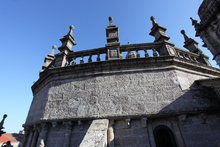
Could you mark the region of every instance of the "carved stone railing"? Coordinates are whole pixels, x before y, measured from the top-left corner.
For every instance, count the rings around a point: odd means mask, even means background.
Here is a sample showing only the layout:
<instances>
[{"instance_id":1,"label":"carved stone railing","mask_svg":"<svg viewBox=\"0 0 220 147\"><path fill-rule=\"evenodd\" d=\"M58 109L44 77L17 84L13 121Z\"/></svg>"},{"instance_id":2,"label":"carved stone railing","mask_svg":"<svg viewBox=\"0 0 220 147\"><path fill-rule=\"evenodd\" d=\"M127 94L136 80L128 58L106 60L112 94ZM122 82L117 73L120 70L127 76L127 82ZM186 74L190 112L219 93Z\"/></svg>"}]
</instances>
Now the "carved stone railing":
<instances>
[{"instance_id":1,"label":"carved stone railing","mask_svg":"<svg viewBox=\"0 0 220 147\"><path fill-rule=\"evenodd\" d=\"M94 49L86 50L75 52L71 52L68 56L69 64L67 65L73 65L77 64L77 59L79 59L79 64L81 64L85 63L85 59L83 58L87 57L88 59L88 63L93 62L94 62L94 55L95 57L96 55L96 60L95 60L96 62L100 62L101 60L101 56L103 59L103 55L105 58L106 54L106 48L104 47L102 48L98 48Z\"/></svg>"},{"instance_id":2,"label":"carved stone railing","mask_svg":"<svg viewBox=\"0 0 220 147\"><path fill-rule=\"evenodd\" d=\"M122 45L118 48L120 48L120 55L121 53L120 59L142 58L143 58L160 56L159 55L159 54L156 50L162 45L159 43L144 43L142 44L134 44ZM70 65L81 64L95 62L105 61L107 60L106 56L107 50L104 46L103 48L99 48L87 50L80 51L74 52L69 53L68 58L69 63L67 64Z\"/></svg>"},{"instance_id":3,"label":"carved stone railing","mask_svg":"<svg viewBox=\"0 0 220 147\"><path fill-rule=\"evenodd\" d=\"M192 61L198 63L207 64L205 65L210 65L208 61L209 58L206 56L202 54L198 54L182 50L183 49L175 48L178 58L179 57L183 59L188 61Z\"/></svg>"}]
</instances>

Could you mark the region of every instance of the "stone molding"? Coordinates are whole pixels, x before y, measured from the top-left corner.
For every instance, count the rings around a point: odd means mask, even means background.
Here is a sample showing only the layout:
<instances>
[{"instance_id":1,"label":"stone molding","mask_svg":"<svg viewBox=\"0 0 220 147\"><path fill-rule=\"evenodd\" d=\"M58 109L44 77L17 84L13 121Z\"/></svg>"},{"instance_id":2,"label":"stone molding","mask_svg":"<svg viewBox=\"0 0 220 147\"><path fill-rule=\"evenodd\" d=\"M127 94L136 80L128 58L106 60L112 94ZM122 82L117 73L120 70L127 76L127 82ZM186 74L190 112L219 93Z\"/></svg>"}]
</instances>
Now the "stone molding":
<instances>
[{"instance_id":1,"label":"stone molding","mask_svg":"<svg viewBox=\"0 0 220 147\"><path fill-rule=\"evenodd\" d=\"M119 60L115 60L99 62L94 62L86 64L82 64L71 66L55 68L46 70L41 76L38 81L33 84L32 89L34 95L43 85L44 85L50 81L54 78L56 79L60 79L62 74L62 76L70 75L70 79L94 76L101 76L109 74L115 74L118 72L122 73L123 72L131 72L129 73L151 70L157 70L172 69L176 69L179 67L206 74L212 74L218 76L220 76L220 70L209 66L193 62L187 61L184 60L174 56L162 56L160 57L138 58L133 59Z\"/></svg>"}]
</instances>

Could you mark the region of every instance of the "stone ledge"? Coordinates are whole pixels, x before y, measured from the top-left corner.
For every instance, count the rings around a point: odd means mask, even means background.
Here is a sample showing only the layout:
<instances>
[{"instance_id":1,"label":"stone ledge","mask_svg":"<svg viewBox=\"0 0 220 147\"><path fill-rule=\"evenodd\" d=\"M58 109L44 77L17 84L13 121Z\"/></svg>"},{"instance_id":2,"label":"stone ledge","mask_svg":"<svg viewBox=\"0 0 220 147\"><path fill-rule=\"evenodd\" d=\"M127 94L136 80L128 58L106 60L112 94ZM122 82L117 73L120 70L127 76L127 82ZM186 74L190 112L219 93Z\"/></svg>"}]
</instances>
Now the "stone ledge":
<instances>
[{"instance_id":1,"label":"stone ledge","mask_svg":"<svg viewBox=\"0 0 220 147\"><path fill-rule=\"evenodd\" d=\"M216 68L193 62L187 61L183 59L177 57L171 56L162 56L158 57L140 58L121 60L114 60L108 61L96 62L81 64L59 68L48 69L48 70L41 74L40 78L33 84L32 89L34 95L39 89L40 89L42 84L45 85L48 81L54 77L59 77L69 75L73 76L70 78L77 78L93 76L99 76L109 74L114 74L117 72L123 73L124 72L137 72L141 70L152 70L150 71L156 70L173 69L177 67L180 67L188 69L206 74L210 74L218 76L220 76L220 70Z\"/></svg>"}]
</instances>

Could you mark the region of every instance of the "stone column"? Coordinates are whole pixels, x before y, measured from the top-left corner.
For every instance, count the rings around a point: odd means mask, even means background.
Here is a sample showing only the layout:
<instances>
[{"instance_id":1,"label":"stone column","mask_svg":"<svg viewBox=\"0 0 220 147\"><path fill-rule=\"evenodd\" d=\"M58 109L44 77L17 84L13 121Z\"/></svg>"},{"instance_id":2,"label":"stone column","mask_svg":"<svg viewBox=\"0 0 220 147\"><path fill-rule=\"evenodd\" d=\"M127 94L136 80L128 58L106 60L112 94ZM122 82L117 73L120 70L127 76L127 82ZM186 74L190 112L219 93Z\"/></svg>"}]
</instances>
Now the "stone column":
<instances>
[{"instance_id":1,"label":"stone column","mask_svg":"<svg viewBox=\"0 0 220 147\"><path fill-rule=\"evenodd\" d=\"M35 126L34 129L34 134L31 142L31 146L27 146L30 147L35 147L37 142L38 135L39 135L37 126Z\"/></svg>"},{"instance_id":2,"label":"stone column","mask_svg":"<svg viewBox=\"0 0 220 147\"><path fill-rule=\"evenodd\" d=\"M33 128L29 128L29 134L27 139L27 143L22 145L24 146L22 147L30 147L31 146L31 142L33 137Z\"/></svg>"},{"instance_id":3,"label":"stone column","mask_svg":"<svg viewBox=\"0 0 220 147\"><path fill-rule=\"evenodd\" d=\"M114 147L114 129L113 131L114 120L110 120L109 123L108 129L107 132L107 139L108 147Z\"/></svg>"},{"instance_id":4,"label":"stone column","mask_svg":"<svg viewBox=\"0 0 220 147\"><path fill-rule=\"evenodd\" d=\"M148 118L147 124L147 128L149 137L149 141L150 147L156 147L156 144L154 139L153 128L152 123L153 123L151 119Z\"/></svg>"},{"instance_id":5,"label":"stone column","mask_svg":"<svg viewBox=\"0 0 220 147\"><path fill-rule=\"evenodd\" d=\"M72 126L72 122L70 121L66 122L63 122L64 127L65 127L64 142L64 147L70 147L71 141Z\"/></svg>"},{"instance_id":6,"label":"stone column","mask_svg":"<svg viewBox=\"0 0 220 147\"><path fill-rule=\"evenodd\" d=\"M46 145L46 141L49 128L49 124L45 123L42 123L40 127L40 129L39 133L40 131L39 136L37 142L37 147L44 147Z\"/></svg>"},{"instance_id":7,"label":"stone column","mask_svg":"<svg viewBox=\"0 0 220 147\"><path fill-rule=\"evenodd\" d=\"M28 137L30 133L29 128L28 127L24 127L24 133L25 131L24 137L21 143L19 143L19 146L21 147L25 147L26 143L27 143Z\"/></svg>"}]
</instances>

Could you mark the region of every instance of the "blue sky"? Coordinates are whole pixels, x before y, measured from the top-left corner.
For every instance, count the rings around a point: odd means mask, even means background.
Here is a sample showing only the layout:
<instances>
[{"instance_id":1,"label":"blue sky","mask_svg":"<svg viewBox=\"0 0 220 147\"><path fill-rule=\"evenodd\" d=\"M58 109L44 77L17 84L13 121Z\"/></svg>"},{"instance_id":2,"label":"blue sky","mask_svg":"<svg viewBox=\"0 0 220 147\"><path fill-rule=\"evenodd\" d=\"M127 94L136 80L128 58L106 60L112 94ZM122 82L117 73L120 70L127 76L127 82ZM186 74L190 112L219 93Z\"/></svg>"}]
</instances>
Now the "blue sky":
<instances>
[{"instance_id":1,"label":"blue sky","mask_svg":"<svg viewBox=\"0 0 220 147\"><path fill-rule=\"evenodd\" d=\"M77 45L72 49L76 51L95 48L102 47L106 44L105 33L105 29L108 24L108 16L113 16L114 22L119 28L120 44L139 43L151 42L155 39L147 34L149 34L151 26L150 16L154 16L159 24L168 28L167 33L171 38L170 41L174 43L178 47L182 48L184 40L180 32L181 29L185 29L186 33L200 43L200 48L202 43L198 37L194 37L195 33L189 18L192 17L198 19L197 12L199 6L202 0L131 0L0 0L0 16L1 20L0 27L0 64L1 70L0 75L0 93L1 105L0 116L7 112L8 116L5 123L5 131L10 132L17 132L22 129L22 125L25 121L32 99L31 85L38 79L38 75L45 57L51 50L51 46L55 44L59 47L60 43L59 39L68 32L69 25L75 25L74 35ZM206 49L201 48L205 54L212 57L210 53ZM211 61L212 65L216 66L215 62Z\"/></svg>"}]
</instances>

